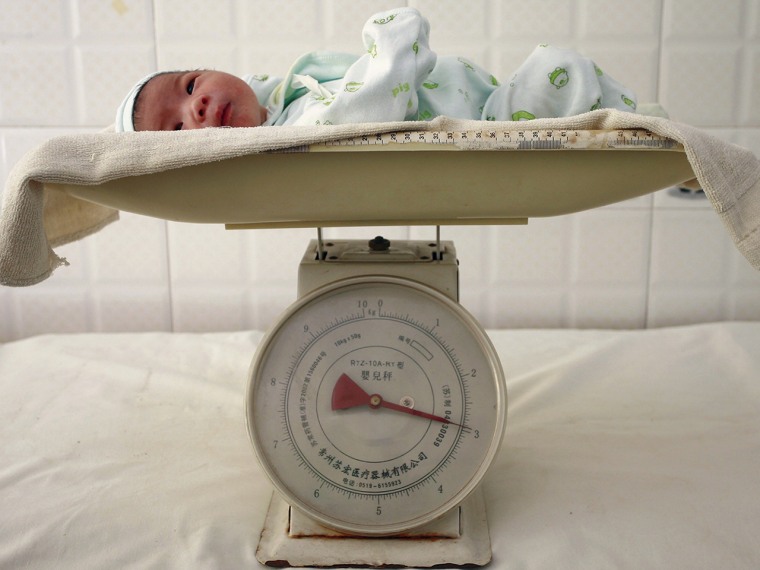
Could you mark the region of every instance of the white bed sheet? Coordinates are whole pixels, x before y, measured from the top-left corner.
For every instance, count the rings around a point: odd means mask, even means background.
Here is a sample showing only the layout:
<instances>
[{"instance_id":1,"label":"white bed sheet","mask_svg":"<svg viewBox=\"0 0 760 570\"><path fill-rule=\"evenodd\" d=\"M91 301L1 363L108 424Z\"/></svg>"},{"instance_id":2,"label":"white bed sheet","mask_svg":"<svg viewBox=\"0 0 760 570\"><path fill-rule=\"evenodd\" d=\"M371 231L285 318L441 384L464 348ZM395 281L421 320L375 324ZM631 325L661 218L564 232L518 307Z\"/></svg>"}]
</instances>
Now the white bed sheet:
<instances>
[{"instance_id":1,"label":"white bed sheet","mask_svg":"<svg viewBox=\"0 0 760 570\"><path fill-rule=\"evenodd\" d=\"M508 382L509 412L505 445L483 484L494 554L491 568L760 568L760 323L726 323L644 331L494 331L489 333L502 358ZM252 453L245 428L244 397L249 363L260 332L219 334L101 334L41 336L0 346L0 568L256 568L255 553L271 490Z\"/></svg>"}]
</instances>

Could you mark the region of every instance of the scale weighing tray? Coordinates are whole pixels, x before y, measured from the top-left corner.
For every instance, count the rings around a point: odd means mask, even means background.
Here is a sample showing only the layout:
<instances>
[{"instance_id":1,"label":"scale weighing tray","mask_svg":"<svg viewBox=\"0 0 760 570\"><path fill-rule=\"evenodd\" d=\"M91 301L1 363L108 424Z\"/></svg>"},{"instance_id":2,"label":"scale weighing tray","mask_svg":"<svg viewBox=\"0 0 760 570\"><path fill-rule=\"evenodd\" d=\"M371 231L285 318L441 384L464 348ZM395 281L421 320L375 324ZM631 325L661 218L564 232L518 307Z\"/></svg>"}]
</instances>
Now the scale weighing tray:
<instances>
[{"instance_id":1,"label":"scale weighing tray","mask_svg":"<svg viewBox=\"0 0 760 570\"><path fill-rule=\"evenodd\" d=\"M120 178L94 186L47 182L48 189L60 190L78 198L126 211L174 221L224 224L229 228L261 228L359 226L494 224L525 223L528 218L567 214L615 203L695 179L682 145L644 130L591 131L483 131L472 132L421 132L384 134L316 144L290 152L261 153L138 176ZM479 140L497 150L472 149Z\"/></svg>"}]
</instances>

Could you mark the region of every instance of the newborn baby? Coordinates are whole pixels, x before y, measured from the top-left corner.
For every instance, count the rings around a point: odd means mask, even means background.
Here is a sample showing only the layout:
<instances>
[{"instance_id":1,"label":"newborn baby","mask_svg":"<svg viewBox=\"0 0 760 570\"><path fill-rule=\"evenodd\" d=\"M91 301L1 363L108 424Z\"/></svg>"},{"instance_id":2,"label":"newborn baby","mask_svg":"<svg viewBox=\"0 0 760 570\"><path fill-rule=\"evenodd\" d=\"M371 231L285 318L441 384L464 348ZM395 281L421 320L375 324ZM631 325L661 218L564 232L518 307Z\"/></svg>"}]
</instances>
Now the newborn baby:
<instances>
[{"instance_id":1,"label":"newborn baby","mask_svg":"<svg viewBox=\"0 0 760 570\"><path fill-rule=\"evenodd\" d=\"M191 129L209 127L252 127L274 125L315 125L412 120L428 120L440 115L464 119L517 121L538 118L571 116L601 108L635 111L636 99L632 92L607 75L590 60L572 51L544 45L539 45L507 82L503 83L475 64L462 57L438 57L428 48L429 22L414 8L399 8L374 15L364 25L362 33L366 53L360 56L330 52L313 52L298 58L284 78L253 74L240 78L223 72L206 70L153 73L133 86L117 111L116 131Z\"/></svg>"}]
</instances>

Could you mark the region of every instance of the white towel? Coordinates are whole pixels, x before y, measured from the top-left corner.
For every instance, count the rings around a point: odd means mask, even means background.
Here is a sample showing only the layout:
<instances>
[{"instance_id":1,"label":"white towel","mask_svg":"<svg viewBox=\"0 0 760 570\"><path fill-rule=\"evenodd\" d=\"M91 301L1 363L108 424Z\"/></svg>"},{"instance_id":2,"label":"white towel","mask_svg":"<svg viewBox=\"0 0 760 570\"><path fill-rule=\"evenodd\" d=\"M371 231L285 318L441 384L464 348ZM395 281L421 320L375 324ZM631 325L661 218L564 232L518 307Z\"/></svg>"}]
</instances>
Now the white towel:
<instances>
[{"instance_id":1,"label":"white towel","mask_svg":"<svg viewBox=\"0 0 760 570\"><path fill-rule=\"evenodd\" d=\"M401 131L460 131L485 129L516 130L566 129L590 130L644 129L683 143L697 180L726 226L737 247L756 269L760 268L760 161L748 150L724 142L697 129L665 119L605 109L571 117L513 122L465 121L440 117L428 122L368 123L331 126L265 127L246 129L206 129L186 131L79 134L54 138L27 154L13 169L7 181L0 221L0 284L14 286L32 285L47 278L55 268L68 262L55 254L52 247L78 239L96 231L117 218L114 210L79 200L44 188L46 182L92 185L119 178L162 171L249 154L374 133Z\"/></svg>"}]
</instances>

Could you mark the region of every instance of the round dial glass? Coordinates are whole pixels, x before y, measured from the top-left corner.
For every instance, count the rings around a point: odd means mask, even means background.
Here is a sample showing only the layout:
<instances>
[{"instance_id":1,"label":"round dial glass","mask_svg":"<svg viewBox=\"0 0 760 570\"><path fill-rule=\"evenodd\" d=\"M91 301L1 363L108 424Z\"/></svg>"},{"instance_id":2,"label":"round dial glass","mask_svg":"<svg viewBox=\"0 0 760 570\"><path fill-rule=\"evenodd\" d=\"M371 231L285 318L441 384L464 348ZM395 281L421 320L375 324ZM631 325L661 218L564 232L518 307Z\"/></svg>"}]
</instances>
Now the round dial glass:
<instances>
[{"instance_id":1,"label":"round dial glass","mask_svg":"<svg viewBox=\"0 0 760 570\"><path fill-rule=\"evenodd\" d=\"M506 388L497 355L478 323L458 304L434 290L411 281L390 277L361 277L334 283L297 301L262 341L252 363L247 405L248 428L257 456L273 483L289 503L327 526L355 534L380 535L401 532L436 519L463 500L481 479L496 454L503 434L506 411Z\"/></svg>"}]
</instances>

